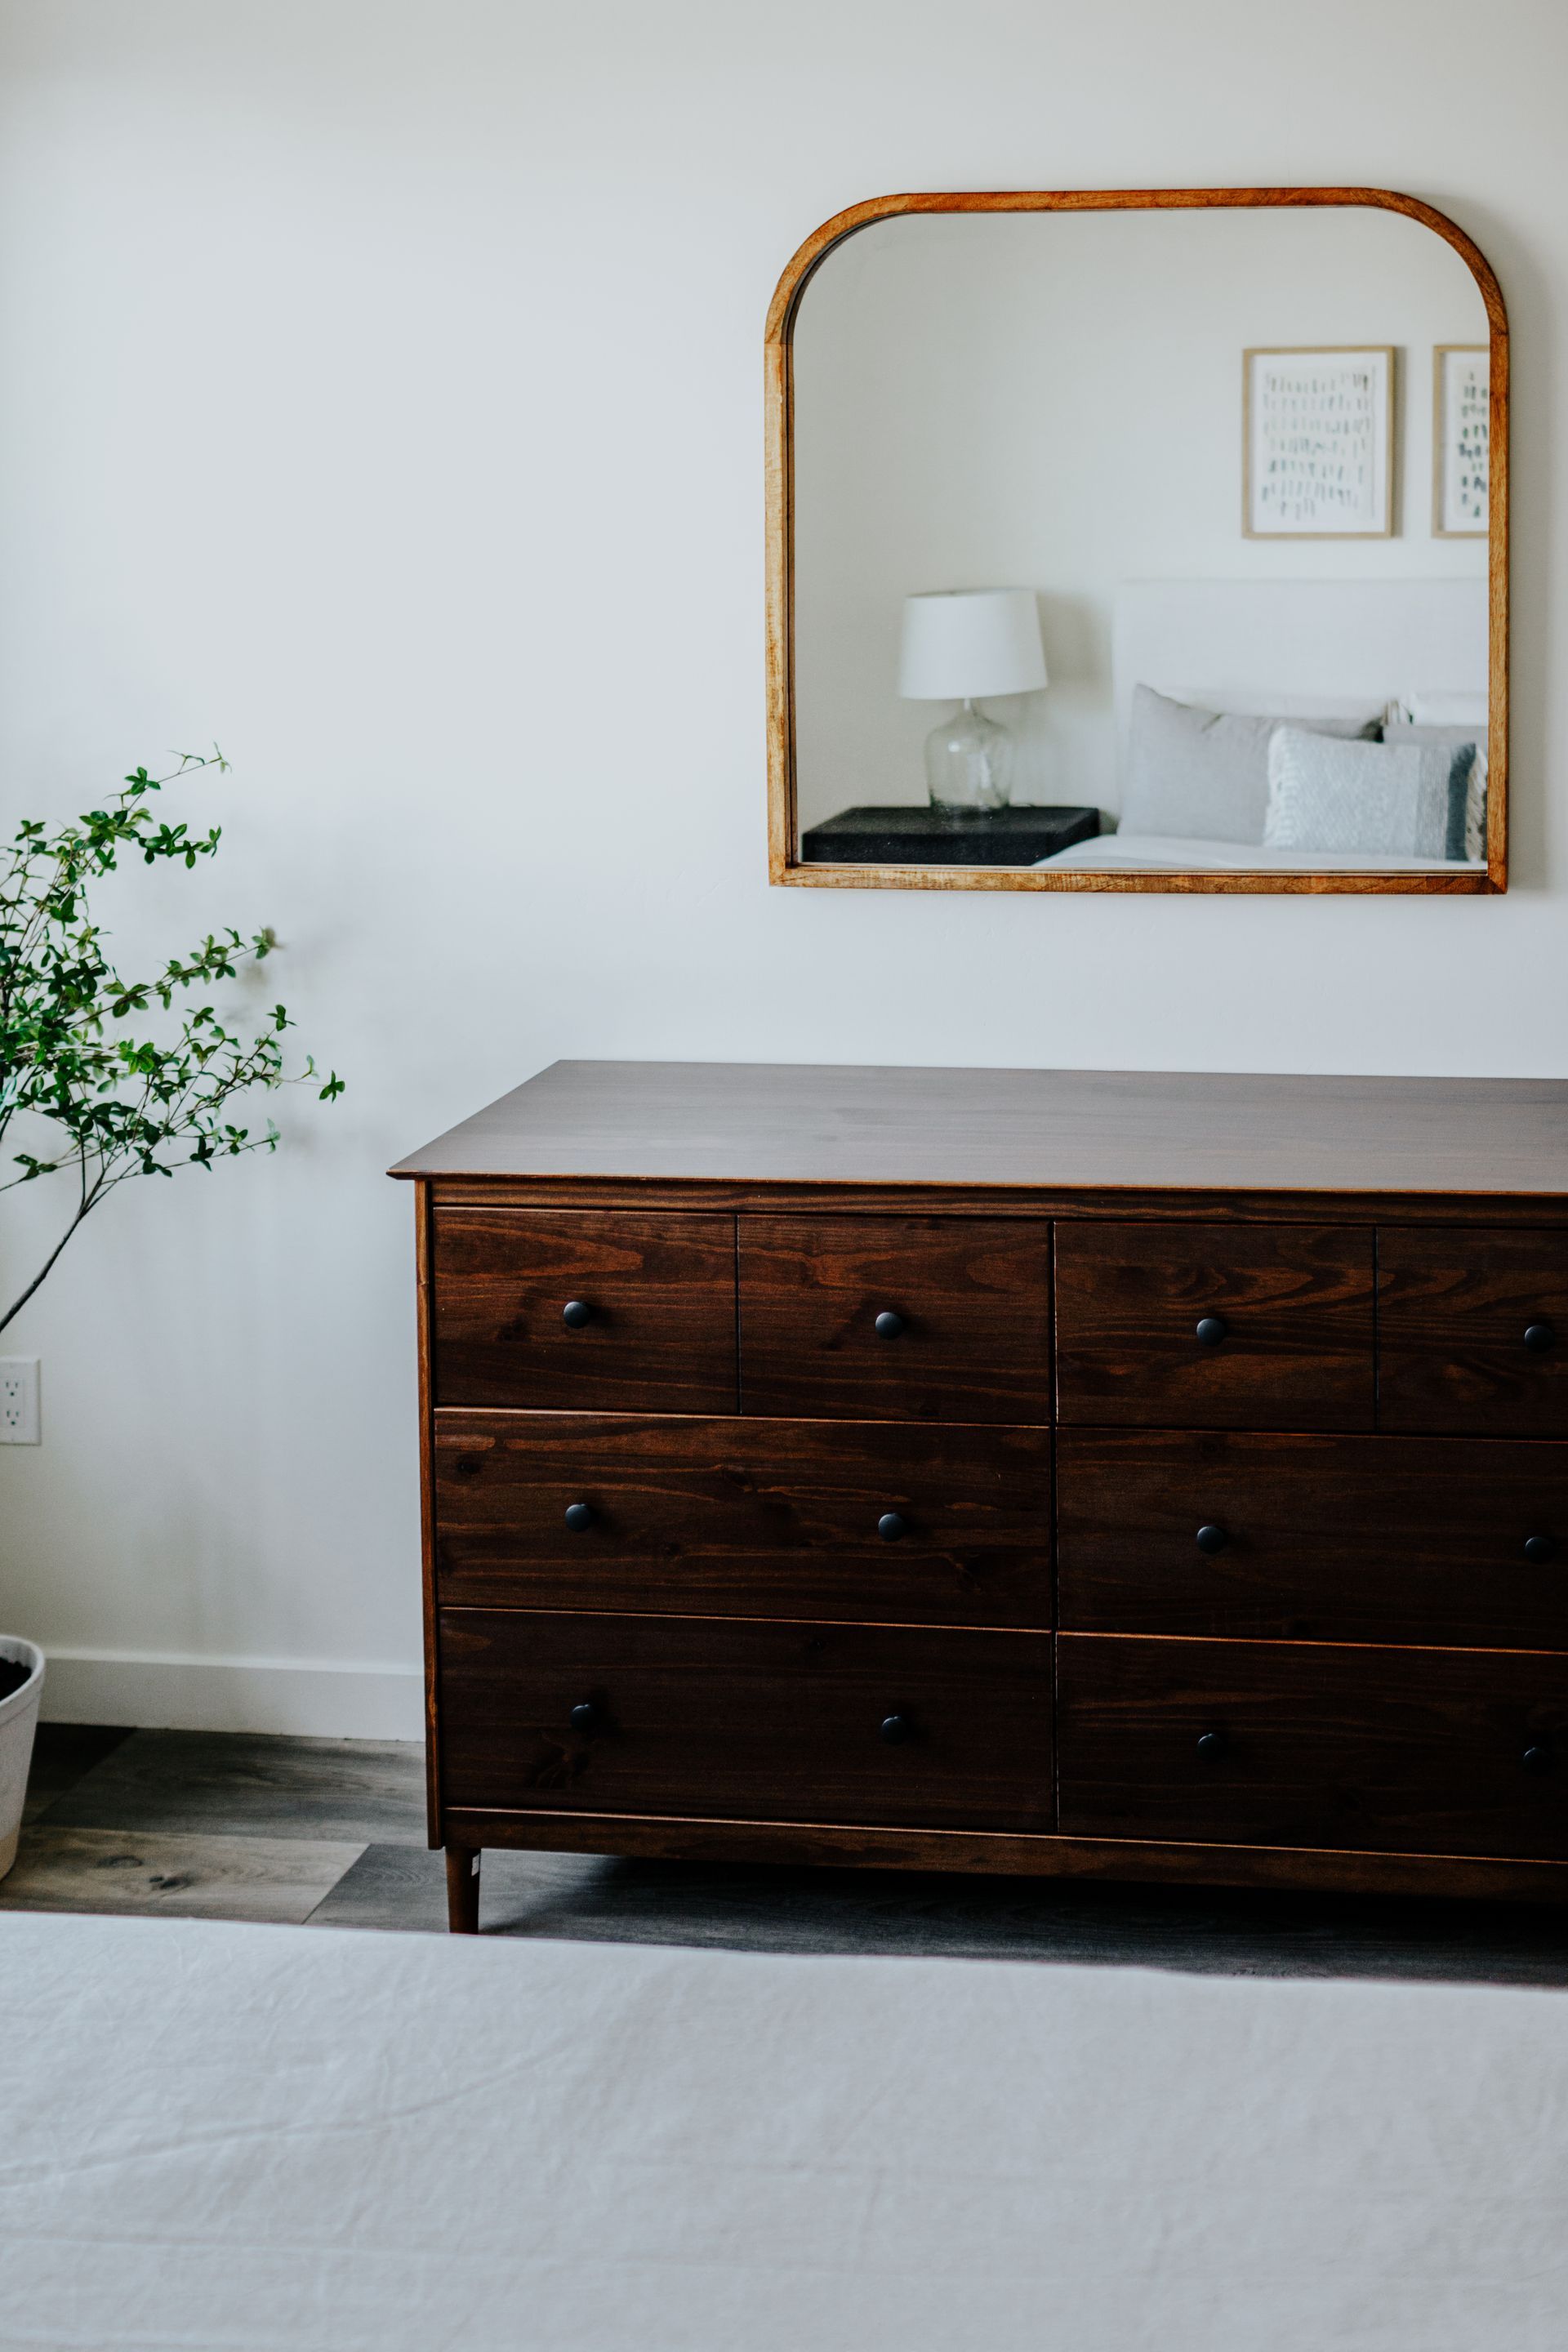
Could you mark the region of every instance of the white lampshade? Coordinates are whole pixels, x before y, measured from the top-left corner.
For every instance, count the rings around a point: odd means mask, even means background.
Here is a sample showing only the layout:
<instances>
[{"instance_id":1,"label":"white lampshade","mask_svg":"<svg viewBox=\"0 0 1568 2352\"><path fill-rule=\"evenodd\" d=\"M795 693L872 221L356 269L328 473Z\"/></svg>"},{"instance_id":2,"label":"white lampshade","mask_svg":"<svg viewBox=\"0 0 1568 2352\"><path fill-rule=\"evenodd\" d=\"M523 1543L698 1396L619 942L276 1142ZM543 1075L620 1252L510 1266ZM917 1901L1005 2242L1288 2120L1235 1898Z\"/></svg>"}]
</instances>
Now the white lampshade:
<instances>
[{"instance_id":1,"label":"white lampshade","mask_svg":"<svg viewBox=\"0 0 1568 2352\"><path fill-rule=\"evenodd\" d=\"M944 700L994 697L1038 690L1047 684L1035 592L1029 589L989 589L915 593L905 600L899 692L903 698Z\"/></svg>"}]
</instances>

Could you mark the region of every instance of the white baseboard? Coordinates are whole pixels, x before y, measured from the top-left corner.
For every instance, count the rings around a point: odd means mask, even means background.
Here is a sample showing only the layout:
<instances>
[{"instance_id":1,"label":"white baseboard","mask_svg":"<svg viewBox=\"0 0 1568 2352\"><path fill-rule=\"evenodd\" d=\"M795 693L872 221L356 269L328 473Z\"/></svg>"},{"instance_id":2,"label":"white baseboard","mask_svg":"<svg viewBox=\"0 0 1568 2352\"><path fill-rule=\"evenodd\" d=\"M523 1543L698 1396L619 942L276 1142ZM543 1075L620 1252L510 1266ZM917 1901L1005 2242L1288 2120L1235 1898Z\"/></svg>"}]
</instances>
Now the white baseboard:
<instances>
[{"instance_id":1,"label":"white baseboard","mask_svg":"<svg viewBox=\"0 0 1568 2352\"><path fill-rule=\"evenodd\" d=\"M44 1721L287 1734L308 1737L417 1740L423 1737L423 1676L419 1666L366 1665L362 1667L240 1656L208 1656L63 1649L47 1651L41 1712Z\"/></svg>"}]
</instances>

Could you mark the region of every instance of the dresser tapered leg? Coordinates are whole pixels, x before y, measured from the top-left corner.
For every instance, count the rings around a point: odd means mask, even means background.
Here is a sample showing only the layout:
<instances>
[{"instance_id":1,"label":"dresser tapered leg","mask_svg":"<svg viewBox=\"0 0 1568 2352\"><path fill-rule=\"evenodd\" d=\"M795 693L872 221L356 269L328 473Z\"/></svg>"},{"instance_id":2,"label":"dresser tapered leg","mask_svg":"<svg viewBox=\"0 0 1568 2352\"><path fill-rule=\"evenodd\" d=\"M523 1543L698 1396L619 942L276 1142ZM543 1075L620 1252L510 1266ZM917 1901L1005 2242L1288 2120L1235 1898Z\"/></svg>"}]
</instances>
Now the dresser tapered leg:
<instances>
[{"instance_id":1,"label":"dresser tapered leg","mask_svg":"<svg viewBox=\"0 0 1568 2352\"><path fill-rule=\"evenodd\" d=\"M450 1933L475 1935L479 1932L480 1874L480 1855L479 1851L449 1841L445 1847Z\"/></svg>"}]
</instances>

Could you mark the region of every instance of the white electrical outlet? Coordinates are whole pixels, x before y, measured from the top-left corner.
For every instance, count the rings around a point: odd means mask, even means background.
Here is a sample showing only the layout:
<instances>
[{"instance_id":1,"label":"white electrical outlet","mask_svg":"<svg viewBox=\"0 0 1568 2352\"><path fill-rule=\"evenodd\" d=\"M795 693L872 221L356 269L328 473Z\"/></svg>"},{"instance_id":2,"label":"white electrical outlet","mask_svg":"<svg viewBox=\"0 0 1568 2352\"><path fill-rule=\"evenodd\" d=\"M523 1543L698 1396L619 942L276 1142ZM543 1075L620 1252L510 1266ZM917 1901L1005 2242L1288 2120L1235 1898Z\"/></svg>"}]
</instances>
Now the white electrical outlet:
<instances>
[{"instance_id":1,"label":"white electrical outlet","mask_svg":"<svg viewBox=\"0 0 1568 2352\"><path fill-rule=\"evenodd\" d=\"M37 1444L41 1440L38 1358L0 1358L0 1444Z\"/></svg>"}]
</instances>

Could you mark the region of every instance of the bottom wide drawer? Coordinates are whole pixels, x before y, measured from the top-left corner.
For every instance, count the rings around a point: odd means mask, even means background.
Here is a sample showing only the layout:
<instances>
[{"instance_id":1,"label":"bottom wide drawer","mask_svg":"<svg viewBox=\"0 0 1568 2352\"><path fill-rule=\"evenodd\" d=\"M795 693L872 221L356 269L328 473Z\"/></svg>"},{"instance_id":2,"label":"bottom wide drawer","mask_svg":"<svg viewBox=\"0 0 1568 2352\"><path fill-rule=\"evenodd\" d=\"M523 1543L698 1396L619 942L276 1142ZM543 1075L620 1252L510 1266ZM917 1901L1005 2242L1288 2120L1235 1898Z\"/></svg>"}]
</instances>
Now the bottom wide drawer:
<instances>
[{"instance_id":1,"label":"bottom wide drawer","mask_svg":"<svg viewBox=\"0 0 1568 2352\"><path fill-rule=\"evenodd\" d=\"M1540 1654L1063 1634L1058 1651L1059 1829L1068 1835L1553 1859L1568 1856L1568 1661Z\"/></svg>"},{"instance_id":2,"label":"bottom wide drawer","mask_svg":"<svg viewBox=\"0 0 1568 2352\"><path fill-rule=\"evenodd\" d=\"M1051 1639L1046 1634L454 1609L440 1614L437 1694L442 1794L446 1806L1047 1831L1053 1826Z\"/></svg>"}]
</instances>

